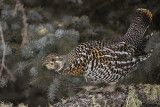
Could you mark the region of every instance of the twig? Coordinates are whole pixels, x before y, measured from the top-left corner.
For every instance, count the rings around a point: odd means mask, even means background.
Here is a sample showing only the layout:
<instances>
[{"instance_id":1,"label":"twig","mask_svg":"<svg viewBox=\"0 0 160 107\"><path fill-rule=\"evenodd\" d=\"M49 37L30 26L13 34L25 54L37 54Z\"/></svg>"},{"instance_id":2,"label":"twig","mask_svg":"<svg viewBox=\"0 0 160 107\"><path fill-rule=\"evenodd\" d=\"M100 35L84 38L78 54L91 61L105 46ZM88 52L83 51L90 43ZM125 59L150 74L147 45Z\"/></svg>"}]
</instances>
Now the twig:
<instances>
[{"instance_id":1,"label":"twig","mask_svg":"<svg viewBox=\"0 0 160 107\"><path fill-rule=\"evenodd\" d=\"M4 0L0 0L0 3L3 3Z\"/></svg>"},{"instance_id":2,"label":"twig","mask_svg":"<svg viewBox=\"0 0 160 107\"><path fill-rule=\"evenodd\" d=\"M11 78L11 80L15 81L17 79L11 75L15 75L16 72L18 71L16 70L12 72L7 68L5 70L9 70L7 72L10 71L8 74L12 74L6 77L6 79L9 79L9 76L14 78ZM28 66L34 63L31 62L25 65L24 65L24 67ZM0 65L1 66L1 65ZM10 73L11 72L11 73Z\"/></svg>"},{"instance_id":3,"label":"twig","mask_svg":"<svg viewBox=\"0 0 160 107\"><path fill-rule=\"evenodd\" d=\"M36 78L36 79L31 81L30 84L32 84L41 79L46 78L53 78L53 76L42 76L38 78Z\"/></svg>"},{"instance_id":4,"label":"twig","mask_svg":"<svg viewBox=\"0 0 160 107\"><path fill-rule=\"evenodd\" d=\"M114 1L115 0L110 0L108 1L107 1L102 4L94 9L90 12L89 17L91 18L96 10L105 6Z\"/></svg>"},{"instance_id":5,"label":"twig","mask_svg":"<svg viewBox=\"0 0 160 107\"><path fill-rule=\"evenodd\" d=\"M160 73L159 73L154 83L156 84L156 83L160 76Z\"/></svg>"},{"instance_id":6,"label":"twig","mask_svg":"<svg viewBox=\"0 0 160 107\"><path fill-rule=\"evenodd\" d=\"M2 26L0 24L0 34L3 47L3 53L1 65L2 65L0 71L0 80L1 78L1 77L4 65L6 64L4 64L5 60L6 48L6 47L3 34Z\"/></svg>"},{"instance_id":7,"label":"twig","mask_svg":"<svg viewBox=\"0 0 160 107\"><path fill-rule=\"evenodd\" d=\"M3 47L3 51L2 62L0 66L1 66L0 73L0 80L1 78L3 69L5 69L10 76L12 78L9 78L13 81L15 81L16 80L13 74L7 67L5 64L5 57L6 51L6 47L3 34L2 26L0 24L0 31L1 39Z\"/></svg>"},{"instance_id":8,"label":"twig","mask_svg":"<svg viewBox=\"0 0 160 107\"><path fill-rule=\"evenodd\" d=\"M15 9L12 15L14 18L16 16L17 12L17 11L21 11L23 16L22 17L24 28L24 30L22 34L23 36L21 46L22 49L24 45L27 38L28 32L28 27L27 18L25 12L24 6L21 4L19 0L16 0L16 4Z\"/></svg>"},{"instance_id":9,"label":"twig","mask_svg":"<svg viewBox=\"0 0 160 107\"><path fill-rule=\"evenodd\" d=\"M3 66L4 68L10 76L12 78L10 78L14 83L16 80L16 79L13 74L10 70L11 69L7 69L9 68L5 65Z\"/></svg>"}]
</instances>

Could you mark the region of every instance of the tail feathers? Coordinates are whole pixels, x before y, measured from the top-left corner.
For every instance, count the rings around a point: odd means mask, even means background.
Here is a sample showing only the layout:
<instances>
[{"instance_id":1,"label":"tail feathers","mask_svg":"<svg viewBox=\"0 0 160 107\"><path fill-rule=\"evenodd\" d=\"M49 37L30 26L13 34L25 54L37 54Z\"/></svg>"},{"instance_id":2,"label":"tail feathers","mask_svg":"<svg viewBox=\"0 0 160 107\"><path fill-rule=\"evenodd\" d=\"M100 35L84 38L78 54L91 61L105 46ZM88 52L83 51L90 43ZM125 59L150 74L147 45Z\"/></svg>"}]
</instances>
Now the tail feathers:
<instances>
[{"instance_id":1,"label":"tail feathers","mask_svg":"<svg viewBox=\"0 0 160 107\"><path fill-rule=\"evenodd\" d=\"M135 14L134 15L132 19L132 21L128 30L126 33L121 39L122 40L135 46L137 46L141 43L140 42L145 35L144 35L149 26L150 22L151 24L152 19L152 15L150 11L145 9L140 8L138 9L137 9Z\"/></svg>"},{"instance_id":2,"label":"tail feathers","mask_svg":"<svg viewBox=\"0 0 160 107\"><path fill-rule=\"evenodd\" d=\"M151 53L152 51L151 49L151 52L144 56L140 56L139 60L140 58L140 61L143 61L149 58L151 58L149 57L153 54Z\"/></svg>"},{"instance_id":3,"label":"tail feathers","mask_svg":"<svg viewBox=\"0 0 160 107\"><path fill-rule=\"evenodd\" d=\"M132 29L136 29L140 32L138 33L142 33L141 34L145 33L145 32L149 26L149 24L150 24L152 20L152 16L151 12L148 11L150 10L142 9L140 8L139 10L138 8L134 16L133 17L132 22L130 28L131 26L131 31Z\"/></svg>"}]
</instances>

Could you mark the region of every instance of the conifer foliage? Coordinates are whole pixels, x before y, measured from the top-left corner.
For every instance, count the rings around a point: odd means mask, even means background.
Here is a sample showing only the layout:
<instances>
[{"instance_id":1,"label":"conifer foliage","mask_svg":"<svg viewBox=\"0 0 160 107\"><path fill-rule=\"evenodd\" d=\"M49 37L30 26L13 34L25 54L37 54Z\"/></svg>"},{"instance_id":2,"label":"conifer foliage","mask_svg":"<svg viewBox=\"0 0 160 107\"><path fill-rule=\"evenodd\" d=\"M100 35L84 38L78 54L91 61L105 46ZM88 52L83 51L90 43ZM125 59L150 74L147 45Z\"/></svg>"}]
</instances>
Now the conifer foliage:
<instances>
[{"instance_id":1,"label":"conifer foliage","mask_svg":"<svg viewBox=\"0 0 160 107\"><path fill-rule=\"evenodd\" d=\"M7 66L13 73L12 75L16 78L25 76L26 71L29 75L29 84L33 86L39 87L39 88L44 90L48 90L47 94L49 101L53 102L56 97L56 93L58 92L69 91L66 89L70 89L69 93L64 94L64 96L70 95L74 95L74 89L70 87L84 85L84 80L79 77L72 77L66 78L66 76L60 75L53 71L49 71L42 67L42 58L51 53L56 53L63 54L67 53L77 46L80 39L83 36L89 37L99 35L103 30L101 26L98 31L98 27L95 28L91 25L87 16L83 16L79 17L75 16L65 16L60 19L56 19L56 20L51 22L51 23L40 14L36 11L32 10L26 10L25 14L20 10L24 10L23 6L16 10L14 6L10 6L2 2L0 8L2 9L1 14L1 25L3 29L4 33L5 41L6 42L5 49L6 50L5 55L6 58L5 63ZM3 70L0 83L0 87L4 87L7 86L8 79L10 78L8 74ZM24 36L24 30L28 28L27 32L27 36L24 42L23 48L21 47ZM4 56L3 55L3 45L0 41L0 57ZM25 16L27 20L27 28L26 27L24 21ZM16 13L13 18L13 13L16 11ZM61 97L63 96L58 96Z\"/></svg>"},{"instance_id":2,"label":"conifer foliage","mask_svg":"<svg viewBox=\"0 0 160 107\"><path fill-rule=\"evenodd\" d=\"M103 40L120 37L124 32L128 26L125 23L129 24L130 20L128 17L124 18L127 12L121 13L124 10L121 8L116 10L109 6L111 13L107 9L103 18L105 19L104 23L91 23L90 19L97 17L96 15L92 17L98 10L102 6L96 7L94 11L89 8L95 7L95 3L97 5L98 0L94 0L88 7L88 1L80 0L55 0L48 3L49 4L60 7L55 9L62 11L61 7L63 3L67 4L68 3L70 4L66 10L63 9L63 15L54 13L54 17L50 17L49 13L45 12L41 6L37 7L27 7L28 0L22 0L26 7L18 0L15 0L13 4L5 2L2 0L0 0L0 25L2 29L0 32L0 94L0 101L6 101L11 99L8 97L4 97L3 94L4 90L10 92L6 89L9 88L13 89L12 84L19 84L15 85L22 88L24 95L26 99L31 99L32 94L38 89L41 93L45 93L44 100L48 97L48 101L53 103L60 100L61 98L74 96L79 90L75 87L79 87L87 84L83 77L73 77L69 75L64 74L60 75L54 71L50 71L42 67L42 59L48 55L49 53L66 54L69 52L79 44L86 41L95 39L99 39ZM146 48L149 50L154 47L153 55L149 60L142 63L137 71L123 81L125 84L136 82L144 82L153 81L158 83L157 80L160 80L157 74L159 74L157 70L160 66L160 35L158 31L153 31L153 37L149 44L151 44ZM93 14L87 15L81 14L84 12L88 12L89 10ZM114 5L118 2L115 0L111 0ZM125 1L121 3L125 6ZM73 13L68 10L72 9ZM148 74L151 77L147 77ZM128 16L130 17L130 12ZM157 72L152 72L155 70ZM38 1L41 3L42 1ZM131 10L135 10L134 8Z\"/></svg>"}]
</instances>

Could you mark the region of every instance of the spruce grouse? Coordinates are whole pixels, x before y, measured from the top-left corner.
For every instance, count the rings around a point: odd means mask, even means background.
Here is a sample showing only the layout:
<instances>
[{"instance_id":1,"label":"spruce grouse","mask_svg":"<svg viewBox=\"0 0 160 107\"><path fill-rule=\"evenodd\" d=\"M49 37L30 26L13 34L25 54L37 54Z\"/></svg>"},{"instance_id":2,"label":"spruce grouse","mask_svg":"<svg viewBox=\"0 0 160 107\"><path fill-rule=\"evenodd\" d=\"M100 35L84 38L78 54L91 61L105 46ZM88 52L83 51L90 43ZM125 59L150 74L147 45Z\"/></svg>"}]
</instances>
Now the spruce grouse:
<instances>
[{"instance_id":1,"label":"spruce grouse","mask_svg":"<svg viewBox=\"0 0 160 107\"><path fill-rule=\"evenodd\" d=\"M97 41L95 40L83 43L79 45L69 53L65 55L50 54L45 59L44 57L44 61L43 65L48 69L52 69L60 73L65 73L70 74L74 76L83 76L87 79L94 81L100 81L108 83L115 82L123 78L129 73L134 70L135 70L138 65L138 63L149 58L151 54L144 51L147 42L151 36L148 36L145 34L152 20L152 16L151 12L148 11L150 10L143 9L139 8L141 9L137 9L132 19L132 21L126 34L120 38L119 39L111 40L107 40Z\"/></svg>"}]
</instances>

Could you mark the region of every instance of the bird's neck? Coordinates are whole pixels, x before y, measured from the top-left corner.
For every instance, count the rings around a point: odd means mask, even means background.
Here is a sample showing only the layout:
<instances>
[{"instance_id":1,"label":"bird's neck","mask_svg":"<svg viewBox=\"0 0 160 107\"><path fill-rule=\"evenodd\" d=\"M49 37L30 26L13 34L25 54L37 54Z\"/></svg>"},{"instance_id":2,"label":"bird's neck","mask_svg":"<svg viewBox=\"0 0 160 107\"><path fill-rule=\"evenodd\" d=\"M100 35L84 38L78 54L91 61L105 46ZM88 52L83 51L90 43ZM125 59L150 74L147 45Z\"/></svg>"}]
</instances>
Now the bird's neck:
<instances>
[{"instance_id":1,"label":"bird's neck","mask_svg":"<svg viewBox=\"0 0 160 107\"><path fill-rule=\"evenodd\" d=\"M59 66L59 69L58 67L57 72L62 73L60 72L64 72L63 71L67 66L66 67L67 63L67 56L66 55L62 55L61 57L61 61L58 62Z\"/></svg>"}]
</instances>

